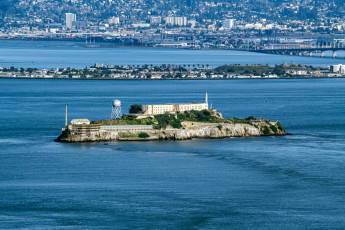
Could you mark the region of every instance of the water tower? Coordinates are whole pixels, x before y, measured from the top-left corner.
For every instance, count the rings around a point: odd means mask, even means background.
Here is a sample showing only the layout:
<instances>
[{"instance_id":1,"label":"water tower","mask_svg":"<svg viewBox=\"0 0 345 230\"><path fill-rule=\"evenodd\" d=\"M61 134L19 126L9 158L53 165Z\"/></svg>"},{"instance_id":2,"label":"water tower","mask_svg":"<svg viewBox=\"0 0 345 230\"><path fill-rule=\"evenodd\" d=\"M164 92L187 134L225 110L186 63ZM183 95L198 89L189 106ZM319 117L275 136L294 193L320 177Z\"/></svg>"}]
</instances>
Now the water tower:
<instances>
[{"instance_id":1,"label":"water tower","mask_svg":"<svg viewBox=\"0 0 345 230\"><path fill-rule=\"evenodd\" d=\"M121 106L121 101L119 100L114 100L112 104L112 110L111 119L120 119L122 115Z\"/></svg>"}]
</instances>

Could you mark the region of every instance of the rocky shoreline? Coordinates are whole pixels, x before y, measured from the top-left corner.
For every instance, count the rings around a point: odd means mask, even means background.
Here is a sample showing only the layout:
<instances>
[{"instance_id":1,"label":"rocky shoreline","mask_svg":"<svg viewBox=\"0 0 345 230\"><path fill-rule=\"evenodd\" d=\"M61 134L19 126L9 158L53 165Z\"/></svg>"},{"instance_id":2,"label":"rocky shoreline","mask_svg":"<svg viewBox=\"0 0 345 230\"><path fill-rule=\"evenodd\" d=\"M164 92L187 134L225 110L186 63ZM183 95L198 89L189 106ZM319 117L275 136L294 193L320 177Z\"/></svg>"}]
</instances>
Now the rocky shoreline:
<instances>
[{"instance_id":1,"label":"rocky shoreline","mask_svg":"<svg viewBox=\"0 0 345 230\"><path fill-rule=\"evenodd\" d=\"M103 131L99 130L78 134L73 134L67 129L63 131L63 133L54 141L61 142L75 143L82 142L96 142L129 141L152 141L175 140L202 139L218 139L234 137L248 137L271 136L281 136L288 135L278 121L272 121L261 119L255 119L257 120L252 120L247 123L238 123L226 122L216 123L196 122L184 121L181 128L173 128L169 126L163 129L148 131L144 133L148 136L144 137L137 136L137 133L131 132L117 132Z\"/></svg>"}]
</instances>

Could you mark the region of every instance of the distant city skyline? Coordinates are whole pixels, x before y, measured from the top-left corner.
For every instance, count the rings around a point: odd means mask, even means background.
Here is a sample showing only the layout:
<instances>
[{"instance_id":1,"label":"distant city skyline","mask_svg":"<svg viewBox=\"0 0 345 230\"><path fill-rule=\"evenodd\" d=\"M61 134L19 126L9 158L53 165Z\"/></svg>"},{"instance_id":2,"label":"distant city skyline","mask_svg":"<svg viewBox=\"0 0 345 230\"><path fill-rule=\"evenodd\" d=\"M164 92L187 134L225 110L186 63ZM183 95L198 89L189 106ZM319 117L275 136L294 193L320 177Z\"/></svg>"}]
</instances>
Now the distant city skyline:
<instances>
[{"instance_id":1,"label":"distant city skyline","mask_svg":"<svg viewBox=\"0 0 345 230\"><path fill-rule=\"evenodd\" d=\"M212 48L250 50L261 50L273 46L282 45L292 47L314 47L318 44L324 44L328 47L335 45L336 47L343 46L345 31L345 6L341 0L322 0L318 1L296 0L291 1L281 0L275 1L271 0L215 1L187 0L151 1L145 0L137 2L113 0L103 1L75 0L71 1L4 0L0 4L0 39L71 40L86 41L91 38L95 42L103 41L135 46L183 48L204 49Z\"/></svg>"}]
</instances>

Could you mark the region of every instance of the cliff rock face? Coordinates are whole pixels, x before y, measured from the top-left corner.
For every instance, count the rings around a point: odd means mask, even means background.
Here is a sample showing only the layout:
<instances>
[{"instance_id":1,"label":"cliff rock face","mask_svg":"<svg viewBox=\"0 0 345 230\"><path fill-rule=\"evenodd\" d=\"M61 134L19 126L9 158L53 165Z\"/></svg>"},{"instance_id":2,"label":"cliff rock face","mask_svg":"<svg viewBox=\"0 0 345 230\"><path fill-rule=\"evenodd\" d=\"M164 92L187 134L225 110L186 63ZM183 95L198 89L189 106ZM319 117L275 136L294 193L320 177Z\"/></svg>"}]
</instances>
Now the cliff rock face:
<instances>
[{"instance_id":1,"label":"cliff rock face","mask_svg":"<svg viewBox=\"0 0 345 230\"><path fill-rule=\"evenodd\" d=\"M195 138L218 138L241 137L263 136L274 135L286 135L285 130L280 126L279 122L273 122L261 119L248 123L211 123L189 122L182 122L182 128L178 129L168 127L165 129L153 130L146 133L150 136L146 138L137 137L131 133L105 132L100 131L96 132L91 132L87 134L71 134L66 131L58 137L56 141L67 142L88 142L107 141L152 140L183 140Z\"/></svg>"},{"instance_id":2,"label":"cliff rock face","mask_svg":"<svg viewBox=\"0 0 345 230\"><path fill-rule=\"evenodd\" d=\"M190 127L182 129L167 129L163 131L159 132L158 139L172 139L179 140L195 138L220 138L231 137L260 136L260 131L256 128L246 124L210 124L212 125L196 126Z\"/></svg>"}]
</instances>

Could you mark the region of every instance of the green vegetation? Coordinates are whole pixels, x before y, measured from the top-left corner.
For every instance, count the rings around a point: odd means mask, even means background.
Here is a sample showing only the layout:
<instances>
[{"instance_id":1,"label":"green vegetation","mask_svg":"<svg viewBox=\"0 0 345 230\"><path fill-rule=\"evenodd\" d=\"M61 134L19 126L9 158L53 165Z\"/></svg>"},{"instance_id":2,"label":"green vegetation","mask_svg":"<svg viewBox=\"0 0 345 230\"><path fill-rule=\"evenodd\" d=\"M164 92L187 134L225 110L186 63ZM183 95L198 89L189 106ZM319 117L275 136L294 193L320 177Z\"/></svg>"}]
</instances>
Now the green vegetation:
<instances>
[{"instance_id":1,"label":"green vegetation","mask_svg":"<svg viewBox=\"0 0 345 230\"><path fill-rule=\"evenodd\" d=\"M213 123L224 122L224 119L222 119L214 115L214 111L210 110L205 110L197 111L194 110L190 111L186 111L182 113L178 113L177 116L179 120L184 121L189 121L204 122Z\"/></svg>"},{"instance_id":2,"label":"green vegetation","mask_svg":"<svg viewBox=\"0 0 345 230\"><path fill-rule=\"evenodd\" d=\"M240 119L235 117L232 119L228 119L226 120L234 124L248 124L252 125L252 121L255 121L256 119L255 117L251 116L249 117L248 117L244 119Z\"/></svg>"},{"instance_id":3,"label":"green vegetation","mask_svg":"<svg viewBox=\"0 0 345 230\"><path fill-rule=\"evenodd\" d=\"M151 136L145 132L140 132L138 135L139 138L147 138Z\"/></svg>"},{"instance_id":4,"label":"green vegetation","mask_svg":"<svg viewBox=\"0 0 345 230\"><path fill-rule=\"evenodd\" d=\"M244 119L234 118L232 119L228 119L228 121L234 124L251 124L250 120Z\"/></svg>"},{"instance_id":5,"label":"green vegetation","mask_svg":"<svg viewBox=\"0 0 345 230\"><path fill-rule=\"evenodd\" d=\"M213 111L209 110L196 111L192 110L193 111L186 111L182 113L172 114L167 113L163 114L155 115L154 118L150 117L141 119L137 119L130 117L122 117L121 119L103 120L93 121L92 124L111 125L153 125L155 129L167 128L167 125L177 129L182 127L181 122L185 121L208 122L213 123L223 122L226 121L215 116Z\"/></svg>"},{"instance_id":6,"label":"green vegetation","mask_svg":"<svg viewBox=\"0 0 345 230\"><path fill-rule=\"evenodd\" d=\"M177 118L176 117L174 114L166 114L168 113L164 114L156 115L155 118L157 119L158 123L155 125L154 126L155 129L158 129L165 128L170 125L171 127L176 128L180 128L182 127L181 122L181 120Z\"/></svg>"},{"instance_id":7,"label":"green vegetation","mask_svg":"<svg viewBox=\"0 0 345 230\"><path fill-rule=\"evenodd\" d=\"M285 132L281 125L280 126L279 122L275 125L262 125L261 127L261 131L262 131L264 135L276 134L280 131L284 133Z\"/></svg>"},{"instance_id":8,"label":"green vegetation","mask_svg":"<svg viewBox=\"0 0 345 230\"><path fill-rule=\"evenodd\" d=\"M278 122L277 121L277 126L278 130L283 131L281 132L285 132L285 131L282 125Z\"/></svg>"},{"instance_id":9,"label":"green vegetation","mask_svg":"<svg viewBox=\"0 0 345 230\"><path fill-rule=\"evenodd\" d=\"M256 120L256 118L252 116L250 116L244 119L251 121L254 120Z\"/></svg>"},{"instance_id":10,"label":"green vegetation","mask_svg":"<svg viewBox=\"0 0 345 230\"><path fill-rule=\"evenodd\" d=\"M246 66L238 65L226 65L220 66L214 69L214 73L217 74L233 73L235 74L256 75L262 76L264 75L275 74L279 76L281 76L285 75L290 71L296 71L300 70L311 71L315 69L315 68L308 66L303 66L296 64L292 64L287 66L281 65L272 66L264 65L244 65Z\"/></svg>"},{"instance_id":11,"label":"green vegetation","mask_svg":"<svg viewBox=\"0 0 345 230\"><path fill-rule=\"evenodd\" d=\"M129 110L129 114L130 113L134 114L142 112L142 105L137 104L133 104L133 106L132 104Z\"/></svg>"},{"instance_id":12,"label":"green vegetation","mask_svg":"<svg viewBox=\"0 0 345 230\"><path fill-rule=\"evenodd\" d=\"M270 133L270 129L265 125L264 124L261 128L262 131L264 135L269 135Z\"/></svg>"},{"instance_id":13,"label":"green vegetation","mask_svg":"<svg viewBox=\"0 0 345 230\"><path fill-rule=\"evenodd\" d=\"M156 129L166 128L169 125L174 128L180 128L182 127L181 122L183 121L187 121L204 122L213 123L224 122L224 119L221 119L215 116L213 111L211 110L207 110L197 111L193 110L191 111L186 111L182 113L172 114L164 114L156 115L155 118L156 118L158 122L154 127Z\"/></svg>"},{"instance_id":14,"label":"green vegetation","mask_svg":"<svg viewBox=\"0 0 345 230\"><path fill-rule=\"evenodd\" d=\"M132 117L123 117L120 119L102 120L94 121L90 122L93 124L110 125L152 125L158 121L154 118L149 117L147 118L140 119L136 119Z\"/></svg>"},{"instance_id":15,"label":"green vegetation","mask_svg":"<svg viewBox=\"0 0 345 230\"><path fill-rule=\"evenodd\" d=\"M138 133L119 133L119 136L122 138L130 138L134 137L145 138L147 138L151 136L145 132L142 132Z\"/></svg>"},{"instance_id":16,"label":"green vegetation","mask_svg":"<svg viewBox=\"0 0 345 230\"><path fill-rule=\"evenodd\" d=\"M138 133L119 133L119 135L122 139L123 138L138 137Z\"/></svg>"},{"instance_id":17,"label":"green vegetation","mask_svg":"<svg viewBox=\"0 0 345 230\"><path fill-rule=\"evenodd\" d=\"M271 67L267 65L252 65L248 66L234 65L222 65L224 66L220 66L214 69L215 74L229 73L248 74L256 74L260 75L264 73L268 73L272 72L274 67Z\"/></svg>"},{"instance_id":18,"label":"green vegetation","mask_svg":"<svg viewBox=\"0 0 345 230\"><path fill-rule=\"evenodd\" d=\"M276 134L278 132L277 127L272 125L271 124L270 129Z\"/></svg>"},{"instance_id":19,"label":"green vegetation","mask_svg":"<svg viewBox=\"0 0 345 230\"><path fill-rule=\"evenodd\" d=\"M265 135L275 134L280 133L284 133L285 131L281 124L279 122L275 125L270 125L268 120L264 121L266 123L259 122L255 117L251 116L244 119L235 118L231 119L223 119L216 116L215 112L211 110L207 110L197 111L194 110L190 111L185 111L180 113L172 114L168 113L156 115L153 117L149 117L141 119L137 119L132 117L123 117L120 119L105 120L93 121L92 124L109 125L153 125L153 129L164 129L169 126L178 129L182 128L182 122L185 121L197 122L210 123L220 123L243 124L248 124L260 129L261 132ZM150 136L146 133L131 134L123 133L119 136L123 138L134 137L146 138ZM218 124L217 127L220 131L224 128L222 124Z\"/></svg>"}]
</instances>

